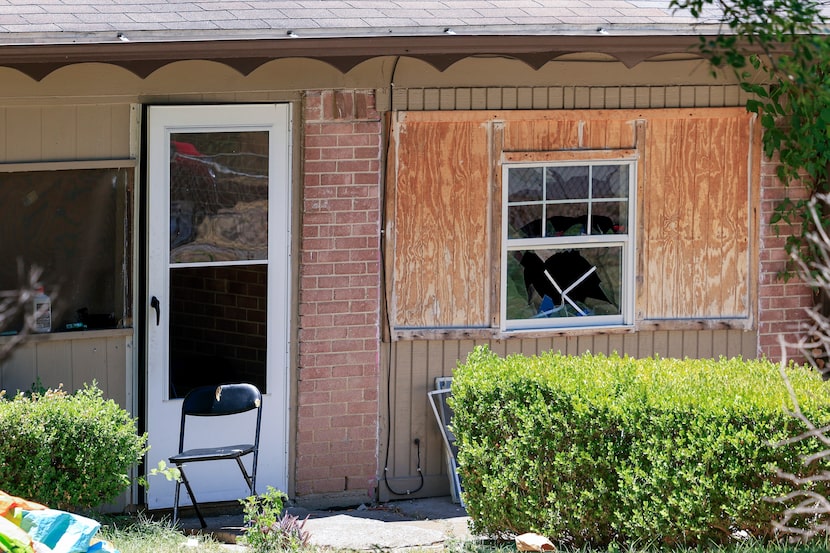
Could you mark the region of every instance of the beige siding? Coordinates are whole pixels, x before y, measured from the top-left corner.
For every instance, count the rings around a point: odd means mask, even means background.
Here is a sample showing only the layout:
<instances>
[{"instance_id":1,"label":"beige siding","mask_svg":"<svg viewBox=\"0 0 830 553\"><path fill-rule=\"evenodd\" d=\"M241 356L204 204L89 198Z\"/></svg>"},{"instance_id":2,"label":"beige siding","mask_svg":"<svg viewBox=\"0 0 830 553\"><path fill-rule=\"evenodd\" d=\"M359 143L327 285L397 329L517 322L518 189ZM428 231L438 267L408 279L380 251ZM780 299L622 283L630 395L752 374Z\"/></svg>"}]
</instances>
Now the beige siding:
<instances>
[{"instance_id":1,"label":"beige siding","mask_svg":"<svg viewBox=\"0 0 830 553\"><path fill-rule=\"evenodd\" d=\"M125 159L130 158L131 106L124 104L27 106L0 108L0 163L82 160Z\"/></svg>"},{"instance_id":2,"label":"beige siding","mask_svg":"<svg viewBox=\"0 0 830 553\"><path fill-rule=\"evenodd\" d=\"M61 333L30 337L27 341L14 350L11 356L0 365L0 387L10 395L20 391L29 391L36 382L47 388L55 388L62 386L64 390L71 392L95 381L106 397L113 400L129 411L133 411L132 399L133 349L132 328L103 331L89 331L78 333Z\"/></svg>"},{"instance_id":3,"label":"beige siding","mask_svg":"<svg viewBox=\"0 0 830 553\"><path fill-rule=\"evenodd\" d=\"M755 331L729 330L687 330L683 331L659 331L534 339L519 338L495 341L477 340L423 340L394 342L384 350L383 366L389 370L383 372L384 404L387 399L385 392L388 382L392 424L387 475L392 488L400 492L414 489L419 483L417 468L417 451L413 441L419 437L421 444L421 466L426 484L416 496L449 495L449 486L442 440L426 393L434 388L435 377L451 376L453 370L478 344L487 344L499 355L518 353L533 355L550 350L557 350L567 354L579 354L588 351L608 354L615 352L636 357L646 357L656 354L665 357L717 358L721 356L752 358L757 357L757 336ZM387 432L383 427L380 458L385 460ZM381 500L398 498L381 484Z\"/></svg>"},{"instance_id":4,"label":"beige siding","mask_svg":"<svg viewBox=\"0 0 830 553\"><path fill-rule=\"evenodd\" d=\"M508 87L395 88L392 97L392 110L409 111L552 109L645 109L699 107L728 107L745 105L747 95L736 85L719 85L677 86L566 86Z\"/></svg>"}]
</instances>

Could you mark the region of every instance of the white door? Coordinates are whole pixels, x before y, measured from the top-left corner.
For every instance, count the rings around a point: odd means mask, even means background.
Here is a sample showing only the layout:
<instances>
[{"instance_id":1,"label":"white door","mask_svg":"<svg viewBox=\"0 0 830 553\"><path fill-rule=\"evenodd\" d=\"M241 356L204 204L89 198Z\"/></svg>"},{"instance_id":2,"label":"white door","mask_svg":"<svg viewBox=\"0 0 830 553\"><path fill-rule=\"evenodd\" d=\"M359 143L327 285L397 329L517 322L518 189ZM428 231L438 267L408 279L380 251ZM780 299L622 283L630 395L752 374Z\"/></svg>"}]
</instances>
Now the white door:
<instances>
[{"instance_id":1,"label":"white door","mask_svg":"<svg viewBox=\"0 0 830 553\"><path fill-rule=\"evenodd\" d=\"M264 491L268 485L287 491L289 291L290 197L290 110L287 104L258 105L160 106L148 109L148 194L147 355L146 426L149 436L148 470L177 452L182 398L191 387L229 382L251 382L264 392L261 442L256 491ZM249 491L234 461L199 463L187 469L198 502L233 500L247 496ZM188 424L185 448L217 445L223 438L235 444L250 440L239 424L221 425L217 419L207 418ZM151 477L147 494L149 509L172 507L174 485L161 476ZM182 504L190 503L183 490Z\"/></svg>"}]
</instances>

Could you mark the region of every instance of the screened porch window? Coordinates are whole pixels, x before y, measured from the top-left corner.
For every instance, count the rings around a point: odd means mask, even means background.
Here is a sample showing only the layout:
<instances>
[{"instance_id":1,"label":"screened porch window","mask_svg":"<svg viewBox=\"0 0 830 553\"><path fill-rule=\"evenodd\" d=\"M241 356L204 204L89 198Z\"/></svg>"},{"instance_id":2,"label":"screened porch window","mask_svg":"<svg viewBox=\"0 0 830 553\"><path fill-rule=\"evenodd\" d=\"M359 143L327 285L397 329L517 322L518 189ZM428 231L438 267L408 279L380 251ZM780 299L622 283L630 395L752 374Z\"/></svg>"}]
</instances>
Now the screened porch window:
<instances>
[{"instance_id":1,"label":"screened porch window","mask_svg":"<svg viewBox=\"0 0 830 553\"><path fill-rule=\"evenodd\" d=\"M0 290L14 290L23 284L18 273L18 262L27 270L34 266L41 270L40 284L51 299L51 332L103 329L131 326L131 222L134 171L129 160L121 167L97 167L102 163L90 162L93 167L86 167L84 162L46 163L37 165L45 170L29 170L24 166L0 167L0 254ZM11 320L4 321L1 330L5 334L16 334L23 327L23 313L16 313Z\"/></svg>"},{"instance_id":2,"label":"screened porch window","mask_svg":"<svg viewBox=\"0 0 830 553\"><path fill-rule=\"evenodd\" d=\"M502 325L505 330L539 329L544 328L624 325L631 322L633 287L631 254L632 250L633 192L636 172L633 159L529 164L508 164L504 166L502 294Z\"/></svg>"}]
</instances>

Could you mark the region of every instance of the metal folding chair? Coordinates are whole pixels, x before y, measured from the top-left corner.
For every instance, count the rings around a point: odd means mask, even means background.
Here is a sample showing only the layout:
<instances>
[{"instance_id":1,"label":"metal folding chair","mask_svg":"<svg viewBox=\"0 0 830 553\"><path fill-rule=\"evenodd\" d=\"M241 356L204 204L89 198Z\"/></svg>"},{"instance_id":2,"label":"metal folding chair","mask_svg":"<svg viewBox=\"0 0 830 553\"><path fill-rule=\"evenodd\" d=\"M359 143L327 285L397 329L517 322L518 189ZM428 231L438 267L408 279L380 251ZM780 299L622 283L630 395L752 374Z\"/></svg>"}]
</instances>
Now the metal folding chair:
<instances>
[{"instance_id":1,"label":"metal folding chair","mask_svg":"<svg viewBox=\"0 0 830 553\"><path fill-rule=\"evenodd\" d=\"M256 387L250 384L226 384L218 386L204 386L193 389L185 396L182 407L178 454L169 458L169 462L177 467L181 472L181 478L176 482L173 518L174 524L178 519L178 513L181 483L184 484L203 529L207 526L199 508L190 484L185 474L184 465L190 463L223 460L236 460L252 496L257 494L255 486L259 446L262 406L262 395ZM199 448L184 450L186 420L188 416L203 417L216 417L233 415L247 412L256 409L256 424L253 444L239 444L215 447ZM247 471L241 459L249 454L253 455L251 473Z\"/></svg>"}]
</instances>

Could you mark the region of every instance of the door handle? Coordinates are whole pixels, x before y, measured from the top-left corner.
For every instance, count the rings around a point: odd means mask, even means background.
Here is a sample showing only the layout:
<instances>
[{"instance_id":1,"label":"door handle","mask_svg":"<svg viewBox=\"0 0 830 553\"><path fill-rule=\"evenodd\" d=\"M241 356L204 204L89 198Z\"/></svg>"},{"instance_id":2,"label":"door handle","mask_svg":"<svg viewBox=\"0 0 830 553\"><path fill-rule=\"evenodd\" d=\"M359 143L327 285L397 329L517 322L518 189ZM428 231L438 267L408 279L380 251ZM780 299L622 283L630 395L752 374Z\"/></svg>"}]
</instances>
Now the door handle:
<instances>
[{"instance_id":1,"label":"door handle","mask_svg":"<svg viewBox=\"0 0 830 553\"><path fill-rule=\"evenodd\" d=\"M159 326L160 322L160 301L156 296L152 296L150 304L151 308L155 309L156 315L156 325Z\"/></svg>"}]
</instances>

